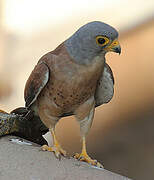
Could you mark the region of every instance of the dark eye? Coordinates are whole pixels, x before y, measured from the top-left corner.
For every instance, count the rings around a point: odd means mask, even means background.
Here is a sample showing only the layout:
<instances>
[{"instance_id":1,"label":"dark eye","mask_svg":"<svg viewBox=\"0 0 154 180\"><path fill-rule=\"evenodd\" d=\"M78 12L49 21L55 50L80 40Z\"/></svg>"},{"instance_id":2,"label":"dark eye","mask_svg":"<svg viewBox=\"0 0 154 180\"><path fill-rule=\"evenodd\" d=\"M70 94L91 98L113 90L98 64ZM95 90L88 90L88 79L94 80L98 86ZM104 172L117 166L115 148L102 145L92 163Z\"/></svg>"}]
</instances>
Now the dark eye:
<instances>
[{"instance_id":1,"label":"dark eye","mask_svg":"<svg viewBox=\"0 0 154 180\"><path fill-rule=\"evenodd\" d=\"M104 44L105 43L105 39L103 38L99 38L98 41L99 44Z\"/></svg>"},{"instance_id":2,"label":"dark eye","mask_svg":"<svg viewBox=\"0 0 154 180\"><path fill-rule=\"evenodd\" d=\"M100 46L104 46L109 43L109 39L107 37L103 36L97 36L96 39L96 43Z\"/></svg>"}]
</instances>

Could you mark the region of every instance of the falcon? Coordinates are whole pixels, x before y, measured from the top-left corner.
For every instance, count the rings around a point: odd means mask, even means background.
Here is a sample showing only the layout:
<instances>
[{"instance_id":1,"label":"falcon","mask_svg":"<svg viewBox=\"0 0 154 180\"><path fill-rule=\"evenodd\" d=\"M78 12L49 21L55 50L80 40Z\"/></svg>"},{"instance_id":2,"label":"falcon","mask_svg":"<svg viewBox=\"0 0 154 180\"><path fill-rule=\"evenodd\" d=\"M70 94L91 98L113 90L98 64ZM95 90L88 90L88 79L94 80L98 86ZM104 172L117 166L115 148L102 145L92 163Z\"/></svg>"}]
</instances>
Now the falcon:
<instances>
[{"instance_id":1,"label":"falcon","mask_svg":"<svg viewBox=\"0 0 154 180\"><path fill-rule=\"evenodd\" d=\"M96 107L108 102L112 99L114 91L114 80L112 70L106 62L105 56L107 52L121 53L121 48L118 39L118 31L111 26L105 23L99 21L95 21L86 24L80 28L70 37L62 43L54 50L41 57L28 79L25 86L24 96L26 109L32 110L41 120L49 130L53 138L53 146L50 147L46 145L41 146L43 150L54 152L58 158L62 155L66 156L66 151L62 149L56 137L55 131L55 127L58 121L63 117L71 115L74 115L80 126L80 132L82 140L82 150L80 154L76 153L74 157L80 161L84 161L92 165L99 167L104 167L98 161L93 159L87 154L86 145L86 137L91 127L94 116L95 109Z\"/></svg>"}]
</instances>

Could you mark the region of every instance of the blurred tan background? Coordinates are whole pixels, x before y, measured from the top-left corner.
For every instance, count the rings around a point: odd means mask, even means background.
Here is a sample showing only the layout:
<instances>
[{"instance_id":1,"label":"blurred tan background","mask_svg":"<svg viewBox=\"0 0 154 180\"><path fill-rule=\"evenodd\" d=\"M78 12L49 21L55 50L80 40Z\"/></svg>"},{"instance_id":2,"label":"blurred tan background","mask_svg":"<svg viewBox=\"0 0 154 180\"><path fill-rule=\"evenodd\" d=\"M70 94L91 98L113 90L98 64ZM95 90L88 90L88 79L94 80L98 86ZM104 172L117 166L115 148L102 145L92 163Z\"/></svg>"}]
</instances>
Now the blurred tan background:
<instances>
[{"instance_id":1,"label":"blurred tan background","mask_svg":"<svg viewBox=\"0 0 154 180\"><path fill-rule=\"evenodd\" d=\"M122 52L120 56L113 53L107 54L106 58L112 69L115 77L115 93L111 102L96 109L94 122L88 137L88 152L94 157L103 163L106 169L113 171L137 180L154 180L154 83L154 0L149 0L145 1L141 0L126 1L118 0L95 0L62 1L53 1L49 0L43 1L17 0L12 1L8 0L1 0L0 3L0 103L1 109L9 111L24 104L23 92L25 83L30 73L40 57L53 49L67 38L82 25L90 21L98 20L103 21L115 27L120 33L119 39L122 47ZM78 125L72 117L62 119L57 127L57 133L61 143L66 150L71 154L81 150L80 138Z\"/></svg>"}]
</instances>

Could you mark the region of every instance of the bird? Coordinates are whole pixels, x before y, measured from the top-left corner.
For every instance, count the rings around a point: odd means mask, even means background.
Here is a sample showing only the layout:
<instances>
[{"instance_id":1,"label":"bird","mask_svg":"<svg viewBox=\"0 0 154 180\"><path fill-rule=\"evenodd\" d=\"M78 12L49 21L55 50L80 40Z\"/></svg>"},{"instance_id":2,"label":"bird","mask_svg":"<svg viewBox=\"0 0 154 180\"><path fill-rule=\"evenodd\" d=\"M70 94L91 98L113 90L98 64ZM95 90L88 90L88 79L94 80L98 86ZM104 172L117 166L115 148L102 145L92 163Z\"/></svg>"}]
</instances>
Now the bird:
<instances>
[{"instance_id":1,"label":"bird","mask_svg":"<svg viewBox=\"0 0 154 180\"><path fill-rule=\"evenodd\" d=\"M114 92L114 79L112 71L110 67L106 62L105 56L107 52L121 53L121 48L118 39L118 31L110 25L100 21L92 21L82 26L72 35L53 50L47 53L41 57L31 73L26 83L24 92L25 106L28 109L34 112L36 116L39 116L41 120L49 130L53 139L53 146L43 145L42 149L46 151L54 152L55 156L58 158L62 156L66 156L66 151L61 146L56 136L55 129L57 122L63 117L73 115L79 124L82 143L82 149L81 153L76 153L74 157L76 159L98 167L103 168L103 165L88 155L86 145L86 138L92 124L94 118L95 108L105 103L107 103L112 99Z\"/></svg>"}]
</instances>

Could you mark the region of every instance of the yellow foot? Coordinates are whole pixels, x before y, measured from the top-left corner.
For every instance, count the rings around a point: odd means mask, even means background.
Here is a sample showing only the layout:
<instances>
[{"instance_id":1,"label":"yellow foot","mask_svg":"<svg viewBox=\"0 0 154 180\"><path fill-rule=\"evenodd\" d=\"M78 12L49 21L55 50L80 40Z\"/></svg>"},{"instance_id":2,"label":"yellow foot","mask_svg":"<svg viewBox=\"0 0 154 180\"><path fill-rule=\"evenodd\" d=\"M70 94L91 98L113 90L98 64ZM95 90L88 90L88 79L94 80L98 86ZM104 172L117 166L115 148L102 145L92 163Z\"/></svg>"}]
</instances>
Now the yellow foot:
<instances>
[{"instance_id":1,"label":"yellow foot","mask_svg":"<svg viewBox=\"0 0 154 180\"><path fill-rule=\"evenodd\" d=\"M100 168L104 168L103 165L102 165L98 162L96 161L98 160L94 160L90 158L87 154L82 153L80 154L76 153L74 156L74 158L80 160L78 161L82 161L87 162L87 163Z\"/></svg>"},{"instance_id":2,"label":"yellow foot","mask_svg":"<svg viewBox=\"0 0 154 180\"><path fill-rule=\"evenodd\" d=\"M59 159L61 158L61 155L66 156L66 151L62 149L60 145L57 145L56 147L56 145L52 147L46 146L48 145L44 145L40 148L42 148L42 150L47 151L54 152L56 157Z\"/></svg>"}]
</instances>

